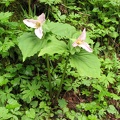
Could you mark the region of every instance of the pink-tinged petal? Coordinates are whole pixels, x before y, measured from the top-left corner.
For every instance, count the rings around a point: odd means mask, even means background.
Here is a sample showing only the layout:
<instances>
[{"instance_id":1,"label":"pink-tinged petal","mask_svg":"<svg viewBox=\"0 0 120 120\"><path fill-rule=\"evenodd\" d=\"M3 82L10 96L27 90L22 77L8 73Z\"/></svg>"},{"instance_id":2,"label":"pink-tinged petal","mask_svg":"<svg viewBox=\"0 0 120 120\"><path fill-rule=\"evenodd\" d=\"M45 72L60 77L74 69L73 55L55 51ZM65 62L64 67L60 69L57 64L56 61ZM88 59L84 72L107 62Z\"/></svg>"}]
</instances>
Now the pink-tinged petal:
<instances>
[{"instance_id":1,"label":"pink-tinged petal","mask_svg":"<svg viewBox=\"0 0 120 120\"><path fill-rule=\"evenodd\" d=\"M79 45L75 42L71 45L74 47L78 46Z\"/></svg>"},{"instance_id":2,"label":"pink-tinged petal","mask_svg":"<svg viewBox=\"0 0 120 120\"><path fill-rule=\"evenodd\" d=\"M41 24L43 24L45 21L45 14L43 12L39 17L38 15L38 19Z\"/></svg>"},{"instance_id":3,"label":"pink-tinged petal","mask_svg":"<svg viewBox=\"0 0 120 120\"><path fill-rule=\"evenodd\" d=\"M84 31L83 29L82 33L78 38L78 40L85 40L86 38L86 29L84 27Z\"/></svg>"},{"instance_id":4,"label":"pink-tinged petal","mask_svg":"<svg viewBox=\"0 0 120 120\"><path fill-rule=\"evenodd\" d=\"M24 24L25 24L29 27L33 28L37 28L36 27L37 20L29 19L25 19L23 20Z\"/></svg>"},{"instance_id":5,"label":"pink-tinged petal","mask_svg":"<svg viewBox=\"0 0 120 120\"><path fill-rule=\"evenodd\" d=\"M92 52L92 50L89 45L88 43L84 42L78 46L81 47L84 49L89 52Z\"/></svg>"},{"instance_id":6,"label":"pink-tinged petal","mask_svg":"<svg viewBox=\"0 0 120 120\"><path fill-rule=\"evenodd\" d=\"M43 35L43 32L42 27L38 27L40 28L35 29L35 33L37 37L41 39Z\"/></svg>"}]
</instances>

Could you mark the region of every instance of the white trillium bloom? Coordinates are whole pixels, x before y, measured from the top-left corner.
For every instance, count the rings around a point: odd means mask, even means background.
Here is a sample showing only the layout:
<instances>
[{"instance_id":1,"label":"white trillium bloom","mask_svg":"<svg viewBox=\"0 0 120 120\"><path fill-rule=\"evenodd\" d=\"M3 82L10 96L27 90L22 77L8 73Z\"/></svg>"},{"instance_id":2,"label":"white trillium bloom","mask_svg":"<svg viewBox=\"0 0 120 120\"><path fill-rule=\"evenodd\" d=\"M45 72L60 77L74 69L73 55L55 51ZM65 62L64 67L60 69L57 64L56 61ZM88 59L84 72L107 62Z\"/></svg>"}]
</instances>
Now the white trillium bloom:
<instances>
[{"instance_id":1,"label":"white trillium bloom","mask_svg":"<svg viewBox=\"0 0 120 120\"><path fill-rule=\"evenodd\" d=\"M86 30L85 27L82 33L78 38L72 45L74 47L78 46L83 48L84 49L89 52L92 52L92 50L87 42L85 42L86 36Z\"/></svg>"},{"instance_id":2,"label":"white trillium bloom","mask_svg":"<svg viewBox=\"0 0 120 120\"><path fill-rule=\"evenodd\" d=\"M26 24L28 27L35 28L35 33L37 37L41 39L43 35L43 33L42 26L45 21L45 14L43 13L39 16L38 16L37 20L31 19L25 19L23 20L24 24Z\"/></svg>"}]
</instances>

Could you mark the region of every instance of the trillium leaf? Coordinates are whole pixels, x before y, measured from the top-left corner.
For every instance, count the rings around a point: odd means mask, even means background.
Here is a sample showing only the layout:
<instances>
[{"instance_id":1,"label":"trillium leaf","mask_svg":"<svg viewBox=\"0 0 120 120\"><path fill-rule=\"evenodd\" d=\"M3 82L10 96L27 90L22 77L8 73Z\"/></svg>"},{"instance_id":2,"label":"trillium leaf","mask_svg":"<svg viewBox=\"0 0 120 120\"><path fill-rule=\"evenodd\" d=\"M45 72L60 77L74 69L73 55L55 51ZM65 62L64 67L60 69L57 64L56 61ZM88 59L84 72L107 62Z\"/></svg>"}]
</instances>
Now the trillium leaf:
<instances>
[{"instance_id":1,"label":"trillium leaf","mask_svg":"<svg viewBox=\"0 0 120 120\"><path fill-rule=\"evenodd\" d=\"M51 32L56 35L62 37L72 38L72 37L76 32L76 31L75 27L71 26L72 25L60 23L48 22L47 24L50 29Z\"/></svg>"},{"instance_id":2,"label":"trillium leaf","mask_svg":"<svg viewBox=\"0 0 120 120\"><path fill-rule=\"evenodd\" d=\"M67 50L67 46L64 41L60 41L58 40L53 36L52 36L48 39L50 40L46 40L48 41L46 45L42 48L38 56L43 56L41 55L47 54L52 55L56 53L61 54Z\"/></svg>"},{"instance_id":3,"label":"trillium leaf","mask_svg":"<svg viewBox=\"0 0 120 120\"><path fill-rule=\"evenodd\" d=\"M37 52L41 50L42 47L45 42L45 40L37 38L35 35L36 34L30 33L25 33L19 37L18 40L18 45L20 49L22 52L23 57L23 61L28 57L32 56L37 53Z\"/></svg>"},{"instance_id":4,"label":"trillium leaf","mask_svg":"<svg viewBox=\"0 0 120 120\"><path fill-rule=\"evenodd\" d=\"M77 73L78 72L80 76L94 77L96 78L100 76L100 63L98 58L94 54L86 52L85 50L81 50L79 53L75 53L75 54L71 56L70 61L71 66L77 69Z\"/></svg>"}]
</instances>

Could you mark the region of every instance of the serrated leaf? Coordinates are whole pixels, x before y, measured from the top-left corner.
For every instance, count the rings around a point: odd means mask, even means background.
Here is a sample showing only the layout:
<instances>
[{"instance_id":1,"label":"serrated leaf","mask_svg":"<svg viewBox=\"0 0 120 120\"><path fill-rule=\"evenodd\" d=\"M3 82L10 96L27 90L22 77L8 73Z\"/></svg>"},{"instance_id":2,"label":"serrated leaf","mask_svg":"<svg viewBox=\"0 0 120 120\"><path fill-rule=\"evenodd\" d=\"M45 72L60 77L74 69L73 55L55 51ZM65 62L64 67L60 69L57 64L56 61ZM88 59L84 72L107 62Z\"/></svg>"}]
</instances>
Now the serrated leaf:
<instances>
[{"instance_id":1,"label":"serrated leaf","mask_svg":"<svg viewBox=\"0 0 120 120\"><path fill-rule=\"evenodd\" d=\"M120 85L118 85L117 88L116 88L118 93L120 93Z\"/></svg>"},{"instance_id":2,"label":"serrated leaf","mask_svg":"<svg viewBox=\"0 0 120 120\"><path fill-rule=\"evenodd\" d=\"M3 113L1 114L0 115L0 119L3 120L8 119L12 117L12 114L8 113L8 109L7 109L4 107L0 107L0 113Z\"/></svg>"},{"instance_id":3,"label":"serrated leaf","mask_svg":"<svg viewBox=\"0 0 120 120\"><path fill-rule=\"evenodd\" d=\"M6 105L6 108L11 109L15 109L15 108L19 109L20 105L21 106L17 101L13 99L9 99L7 102L9 103Z\"/></svg>"},{"instance_id":4,"label":"serrated leaf","mask_svg":"<svg viewBox=\"0 0 120 120\"><path fill-rule=\"evenodd\" d=\"M26 113L27 117L31 118L35 118L35 110L31 108L28 112L27 110Z\"/></svg>"},{"instance_id":5,"label":"serrated leaf","mask_svg":"<svg viewBox=\"0 0 120 120\"><path fill-rule=\"evenodd\" d=\"M5 22L9 20L8 19L10 18L10 15L11 17L13 13L11 12L0 12L0 20L1 22Z\"/></svg>"},{"instance_id":6,"label":"serrated leaf","mask_svg":"<svg viewBox=\"0 0 120 120\"><path fill-rule=\"evenodd\" d=\"M120 35L116 32L113 32L109 35L113 38L116 38Z\"/></svg>"},{"instance_id":7,"label":"serrated leaf","mask_svg":"<svg viewBox=\"0 0 120 120\"><path fill-rule=\"evenodd\" d=\"M67 101L66 103L65 99L60 99L58 100L58 104L61 108L65 108L67 105Z\"/></svg>"},{"instance_id":8,"label":"serrated leaf","mask_svg":"<svg viewBox=\"0 0 120 120\"><path fill-rule=\"evenodd\" d=\"M0 113L3 113L1 114L0 115L0 117L4 115L7 115L8 113L8 109L7 109L4 107L0 107Z\"/></svg>"},{"instance_id":9,"label":"serrated leaf","mask_svg":"<svg viewBox=\"0 0 120 120\"><path fill-rule=\"evenodd\" d=\"M65 42L61 41L59 41L53 36L52 35L49 39L51 40L48 40L47 44L42 48L38 56L41 56L47 53L47 54L52 55L56 53L60 54L66 51L67 50L67 46L66 46Z\"/></svg>"},{"instance_id":10,"label":"serrated leaf","mask_svg":"<svg viewBox=\"0 0 120 120\"><path fill-rule=\"evenodd\" d=\"M22 120L32 120L34 119L27 117L29 116L23 115L21 119Z\"/></svg>"},{"instance_id":11,"label":"serrated leaf","mask_svg":"<svg viewBox=\"0 0 120 120\"><path fill-rule=\"evenodd\" d=\"M87 51L81 50L80 52L75 54L71 56L70 63L72 67L76 68L80 76L95 77L99 77L100 75L100 63L98 58L94 54L86 52Z\"/></svg>"},{"instance_id":12,"label":"serrated leaf","mask_svg":"<svg viewBox=\"0 0 120 120\"><path fill-rule=\"evenodd\" d=\"M88 119L91 120L98 120L97 115L90 114L92 115L88 115Z\"/></svg>"},{"instance_id":13,"label":"serrated leaf","mask_svg":"<svg viewBox=\"0 0 120 120\"><path fill-rule=\"evenodd\" d=\"M115 100L120 100L120 96L116 95L118 94L111 93L111 98L113 98Z\"/></svg>"},{"instance_id":14,"label":"serrated leaf","mask_svg":"<svg viewBox=\"0 0 120 120\"><path fill-rule=\"evenodd\" d=\"M0 86L2 86L8 83L8 79L3 76L0 76Z\"/></svg>"},{"instance_id":15,"label":"serrated leaf","mask_svg":"<svg viewBox=\"0 0 120 120\"><path fill-rule=\"evenodd\" d=\"M72 37L76 32L76 31L75 27L72 26L68 24L59 23L49 22L51 23L47 23L48 27L49 27L51 32L56 35L62 37L72 38Z\"/></svg>"},{"instance_id":16,"label":"serrated leaf","mask_svg":"<svg viewBox=\"0 0 120 120\"><path fill-rule=\"evenodd\" d=\"M40 101L40 108L45 108L46 107L46 103L42 101L41 103Z\"/></svg>"},{"instance_id":17,"label":"serrated leaf","mask_svg":"<svg viewBox=\"0 0 120 120\"><path fill-rule=\"evenodd\" d=\"M0 35L1 35L5 32L4 28L0 27Z\"/></svg>"},{"instance_id":18,"label":"serrated leaf","mask_svg":"<svg viewBox=\"0 0 120 120\"><path fill-rule=\"evenodd\" d=\"M41 50L43 43L45 43L45 40L44 39L40 39L36 37L33 33L25 33L19 37L18 40L18 45L20 49L22 52L23 57L23 61L28 57L32 56L37 53L37 52Z\"/></svg>"},{"instance_id":19,"label":"serrated leaf","mask_svg":"<svg viewBox=\"0 0 120 120\"><path fill-rule=\"evenodd\" d=\"M53 3L54 5L57 4L61 2L61 0L42 0L40 1L41 3L44 2L46 4L52 5Z\"/></svg>"},{"instance_id":20,"label":"serrated leaf","mask_svg":"<svg viewBox=\"0 0 120 120\"><path fill-rule=\"evenodd\" d=\"M108 113L114 114L118 113L118 112L114 106L113 105L109 105L108 109L107 110Z\"/></svg>"}]
</instances>

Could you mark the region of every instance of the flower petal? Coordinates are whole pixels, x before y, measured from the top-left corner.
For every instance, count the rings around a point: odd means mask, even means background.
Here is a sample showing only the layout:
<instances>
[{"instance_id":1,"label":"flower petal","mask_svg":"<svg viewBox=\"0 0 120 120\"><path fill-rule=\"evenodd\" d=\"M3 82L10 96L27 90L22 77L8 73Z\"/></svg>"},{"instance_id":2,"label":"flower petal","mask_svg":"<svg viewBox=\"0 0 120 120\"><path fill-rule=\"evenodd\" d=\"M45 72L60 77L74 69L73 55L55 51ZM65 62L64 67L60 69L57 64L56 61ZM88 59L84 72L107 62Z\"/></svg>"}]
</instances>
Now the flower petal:
<instances>
[{"instance_id":1,"label":"flower petal","mask_svg":"<svg viewBox=\"0 0 120 120\"><path fill-rule=\"evenodd\" d=\"M78 40L85 40L86 38L86 29L84 27L84 31L83 29L82 33L78 38Z\"/></svg>"},{"instance_id":2,"label":"flower petal","mask_svg":"<svg viewBox=\"0 0 120 120\"><path fill-rule=\"evenodd\" d=\"M37 37L41 39L43 35L43 32L42 27L38 27L40 28L35 29L35 33Z\"/></svg>"},{"instance_id":3,"label":"flower petal","mask_svg":"<svg viewBox=\"0 0 120 120\"><path fill-rule=\"evenodd\" d=\"M88 43L84 42L78 46L81 47L84 49L89 52L92 52L92 50L89 45Z\"/></svg>"},{"instance_id":4,"label":"flower petal","mask_svg":"<svg viewBox=\"0 0 120 120\"><path fill-rule=\"evenodd\" d=\"M76 41L71 45L74 47L78 46L78 43L77 45Z\"/></svg>"},{"instance_id":5,"label":"flower petal","mask_svg":"<svg viewBox=\"0 0 120 120\"><path fill-rule=\"evenodd\" d=\"M41 24L43 24L45 21L45 14L43 12L39 17L38 15L38 19Z\"/></svg>"},{"instance_id":6,"label":"flower petal","mask_svg":"<svg viewBox=\"0 0 120 120\"><path fill-rule=\"evenodd\" d=\"M34 28L36 28L36 24L38 20L29 19L25 19L23 20L24 24L25 24L29 27Z\"/></svg>"}]
</instances>

